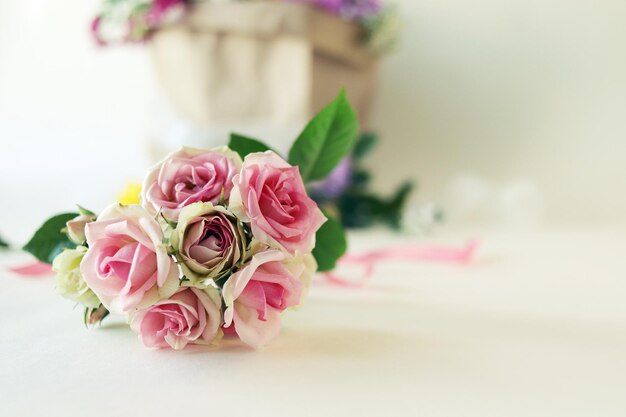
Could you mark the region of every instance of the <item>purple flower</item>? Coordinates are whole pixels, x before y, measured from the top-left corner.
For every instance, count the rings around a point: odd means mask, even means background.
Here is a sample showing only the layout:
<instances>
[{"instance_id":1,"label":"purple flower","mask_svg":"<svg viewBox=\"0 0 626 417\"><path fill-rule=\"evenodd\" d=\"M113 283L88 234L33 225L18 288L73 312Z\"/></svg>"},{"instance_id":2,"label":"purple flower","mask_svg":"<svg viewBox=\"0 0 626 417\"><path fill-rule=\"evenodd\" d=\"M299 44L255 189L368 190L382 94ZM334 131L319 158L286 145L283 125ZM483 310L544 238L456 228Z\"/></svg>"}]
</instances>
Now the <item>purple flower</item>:
<instances>
[{"instance_id":1,"label":"purple flower","mask_svg":"<svg viewBox=\"0 0 626 417\"><path fill-rule=\"evenodd\" d=\"M382 10L382 6L379 0L344 0L341 11L341 16L346 19L351 20L359 20L370 17L377 14Z\"/></svg>"},{"instance_id":2,"label":"purple flower","mask_svg":"<svg viewBox=\"0 0 626 417\"><path fill-rule=\"evenodd\" d=\"M352 171L352 162L350 158L346 158L329 174L327 178L322 181L311 184L311 190L315 195L319 195L325 199L333 199L340 196L350 184Z\"/></svg>"},{"instance_id":3,"label":"purple flower","mask_svg":"<svg viewBox=\"0 0 626 417\"><path fill-rule=\"evenodd\" d=\"M294 0L301 2L307 2L316 6L324 9L347 20L359 20L370 17L379 13L382 9L382 5L380 0Z\"/></svg>"}]
</instances>

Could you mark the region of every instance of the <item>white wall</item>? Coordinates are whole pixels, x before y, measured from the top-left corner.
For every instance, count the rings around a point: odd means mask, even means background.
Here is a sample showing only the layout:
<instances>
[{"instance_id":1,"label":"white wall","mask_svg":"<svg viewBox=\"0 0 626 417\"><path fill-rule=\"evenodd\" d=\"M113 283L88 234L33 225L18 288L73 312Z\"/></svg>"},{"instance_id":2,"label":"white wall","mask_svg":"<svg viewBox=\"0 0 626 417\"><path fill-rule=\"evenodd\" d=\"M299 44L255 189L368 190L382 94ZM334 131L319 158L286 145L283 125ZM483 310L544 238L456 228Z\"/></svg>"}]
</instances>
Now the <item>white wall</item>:
<instances>
[{"instance_id":1,"label":"white wall","mask_svg":"<svg viewBox=\"0 0 626 417\"><path fill-rule=\"evenodd\" d=\"M384 137L385 145L370 162L378 174L377 186L381 190L409 175L420 179L420 198L448 202L452 222L472 218L532 221L544 207L546 221L570 223L625 223L626 199L626 3L622 0L472 0L404 0L401 4L406 22L403 47L384 63L380 95L374 120ZM110 200L125 180L140 177L146 165L144 141L161 128L160 122L153 120L158 102L147 57L141 46L96 50L86 32L95 2L82 0L1 0L0 11L0 192L12 202L0 208L0 230L22 239L31 233L32 225L5 220L18 215L33 219L33 225L46 215L35 205L44 204L54 211L66 208L76 201L97 209ZM88 192L89 184L98 184L99 193Z\"/></svg>"},{"instance_id":2,"label":"white wall","mask_svg":"<svg viewBox=\"0 0 626 417\"><path fill-rule=\"evenodd\" d=\"M88 34L89 20L94 11L95 1L73 0L0 0L0 192L4 200L0 207L0 234L19 241L27 238L37 224L52 213L73 208L76 202L97 210L113 199L127 180L141 177L146 167L143 144L144 136L152 125L148 118L155 95L148 64L142 48L114 48L107 50L97 50Z\"/></svg>"},{"instance_id":3,"label":"white wall","mask_svg":"<svg viewBox=\"0 0 626 417\"><path fill-rule=\"evenodd\" d=\"M385 64L376 121L389 145L380 151L372 166L381 168L378 184L381 189L406 175L403 171L409 166L421 181L423 196L449 201L445 195L451 184L462 173L476 175L496 183L505 206L515 205L516 201L534 208L542 204L548 222L568 223L625 222L626 214L626 8L624 0L417 0L404 0L406 30L403 48ZM480 189L484 184L466 180L464 190Z\"/></svg>"}]
</instances>

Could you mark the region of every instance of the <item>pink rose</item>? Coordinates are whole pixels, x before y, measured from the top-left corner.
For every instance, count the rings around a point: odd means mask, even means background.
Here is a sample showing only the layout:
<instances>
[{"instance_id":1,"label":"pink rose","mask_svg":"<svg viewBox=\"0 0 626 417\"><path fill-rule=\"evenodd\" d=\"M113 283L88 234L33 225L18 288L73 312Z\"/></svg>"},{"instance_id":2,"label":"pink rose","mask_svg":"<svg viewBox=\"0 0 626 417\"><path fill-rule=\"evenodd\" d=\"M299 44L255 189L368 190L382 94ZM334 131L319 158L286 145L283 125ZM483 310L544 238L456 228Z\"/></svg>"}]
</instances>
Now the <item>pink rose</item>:
<instances>
[{"instance_id":1,"label":"pink rose","mask_svg":"<svg viewBox=\"0 0 626 417\"><path fill-rule=\"evenodd\" d=\"M222 199L227 203L233 187L232 179L239 172L241 165L241 159L238 154L225 147L221 147L208 151L188 148L184 148L170 155L154 167L145 180L143 187L143 203L151 213L156 213L160 210L167 219L176 221L182 208L195 202L210 202L217 205Z\"/></svg>"},{"instance_id":2,"label":"pink rose","mask_svg":"<svg viewBox=\"0 0 626 417\"><path fill-rule=\"evenodd\" d=\"M245 222L250 222L254 237L260 241L274 247L283 248L292 254L296 252L307 253L315 247L315 234L326 219L314 201L308 196L298 169L290 165L272 151L247 155L240 173L233 180L235 186L232 191L229 208Z\"/></svg>"},{"instance_id":3,"label":"pink rose","mask_svg":"<svg viewBox=\"0 0 626 417\"><path fill-rule=\"evenodd\" d=\"M221 312L221 299L217 290L213 288L202 289L187 287L181 287L176 293L167 299L163 299L146 309L131 314L130 321L131 328L138 333L140 339L146 347L161 348L171 348L177 350L184 348L187 344L202 345L207 345L218 342L222 335L221 325L222 321Z\"/></svg>"},{"instance_id":4,"label":"pink rose","mask_svg":"<svg viewBox=\"0 0 626 417\"><path fill-rule=\"evenodd\" d=\"M126 313L134 309L146 307L161 298L167 298L177 290L179 285L179 270L163 243L163 233L158 223L146 210L139 206L123 206L115 204L105 209L95 222L88 223L85 228L86 239L89 248L81 263L81 271L85 281L110 312L118 314Z\"/></svg>"},{"instance_id":5,"label":"pink rose","mask_svg":"<svg viewBox=\"0 0 626 417\"><path fill-rule=\"evenodd\" d=\"M255 348L261 347L277 336L280 330L280 313L286 309L300 304L304 290L307 286L316 268L315 260L309 255L293 258L287 258L283 252L276 250L268 250L254 255L248 265L231 276L224 285L222 292L226 308L224 315L225 327L230 327L234 323L235 331L243 342Z\"/></svg>"}]
</instances>

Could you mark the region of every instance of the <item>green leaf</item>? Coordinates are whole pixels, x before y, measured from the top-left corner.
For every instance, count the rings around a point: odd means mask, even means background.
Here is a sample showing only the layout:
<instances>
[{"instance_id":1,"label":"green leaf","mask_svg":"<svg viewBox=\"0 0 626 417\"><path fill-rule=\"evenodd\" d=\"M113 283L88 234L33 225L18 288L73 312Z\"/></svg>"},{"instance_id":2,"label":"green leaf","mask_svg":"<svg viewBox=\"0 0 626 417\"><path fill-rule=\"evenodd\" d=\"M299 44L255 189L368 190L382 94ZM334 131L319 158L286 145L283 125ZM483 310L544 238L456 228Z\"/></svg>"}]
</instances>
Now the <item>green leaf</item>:
<instances>
[{"instance_id":1,"label":"green leaf","mask_svg":"<svg viewBox=\"0 0 626 417\"><path fill-rule=\"evenodd\" d=\"M76 213L64 213L55 216L49 219L37 230L32 238L22 249L30 253L43 262L50 264L57 255L66 248L75 248L76 246L63 231L68 221L79 215Z\"/></svg>"},{"instance_id":2,"label":"green leaf","mask_svg":"<svg viewBox=\"0 0 626 417\"><path fill-rule=\"evenodd\" d=\"M400 229L401 225L403 211L410 195L413 189L413 183L409 181L400 186L395 195L390 201L389 203L387 220L392 228L396 229Z\"/></svg>"},{"instance_id":3,"label":"green leaf","mask_svg":"<svg viewBox=\"0 0 626 417\"><path fill-rule=\"evenodd\" d=\"M337 203L341 214L343 226L349 228L362 228L374 225L386 211L386 202L377 196L364 192L355 191L347 193L341 196Z\"/></svg>"},{"instance_id":4,"label":"green leaf","mask_svg":"<svg viewBox=\"0 0 626 417\"><path fill-rule=\"evenodd\" d=\"M273 151L269 146L258 140L235 133L231 133L230 137L229 148L236 152L240 155L242 159L246 156L251 153L262 152L269 150Z\"/></svg>"},{"instance_id":5,"label":"green leaf","mask_svg":"<svg viewBox=\"0 0 626 417\"><path fill-rule=\"evenodd\" d=\"M365 170L356 169L352 171L351 180L351 188L363 190L367 188L371 180L371 174Z\"/></svg>"},{"instance_id":6,"label":"green leaf","mask_svg":"<svg viewBox=\"0 0 626 417\"><path fill-rule=\"evenodd\" d=\"M349 152L352 148L358 132L358 123L356 114L346 96L345 90L342 90L336 99L319 112L308 124L294 143L289 153L289 164L299 166L301 175L305 183L318 180L324 179Z\"/></svg>"},{"instance_id":7,"label":"green leaf","mask_svg":"<svg viewBox=\"0 0 626 417\"><path fill-rule=\"evenodd\" d=\"M313 255L318 263L318 271L323 272L329 271L334 269L338 260L344 255L347 249L347 242L344 230L339 222L329 217L316 234L316 245L313 251Z\"/></svg>"},{"instance_id":8,"label":"green leaf","mask_svg":"<svg viewBox=\"0 0 626 417\"><path fill-rule=\"evenodd\" d=\"M337 201L337 205L341 215L343 226L347 228L359 228L368 227L378 223L384 223L395 229L400 229L403 212L413 187L412 182L405 182L390 199L385 199L364 190L353 188L342 195Z\"/></svg>"},{"instance_id":9,"label":"green leaf","mask_svg":"<svg viewBox=\"0 0 626 417\"><path fill-rule=\"evenodd\" d=\"M368 132L370 133L365 133L360 136L355 145L352 154L355 160L360 160L372 151L376 146L378 142L378 136L374 133Z\"/></svg>"},{"instance_id":10,"label":"green leaf","mask_svg":"<svg viewBox=\"0 0 626 417\"><path fill-rule=\"evenodd\" d=\"M407 181L400 186L391 200L390 205L392 209L399 209L403 208L407 201L409 196L412 191L414 187L413 183L411 181Z\"/></svg>"},{"instance_id":11,"label":"green leaf","mask_svg":"<svg viewBox=\"0 0 626 417\"><path fill-rule=\"evenodd\" d=\"M9 244L0 237L0 249L4 249L9 248Z\"/></svg>"}]
</instances>

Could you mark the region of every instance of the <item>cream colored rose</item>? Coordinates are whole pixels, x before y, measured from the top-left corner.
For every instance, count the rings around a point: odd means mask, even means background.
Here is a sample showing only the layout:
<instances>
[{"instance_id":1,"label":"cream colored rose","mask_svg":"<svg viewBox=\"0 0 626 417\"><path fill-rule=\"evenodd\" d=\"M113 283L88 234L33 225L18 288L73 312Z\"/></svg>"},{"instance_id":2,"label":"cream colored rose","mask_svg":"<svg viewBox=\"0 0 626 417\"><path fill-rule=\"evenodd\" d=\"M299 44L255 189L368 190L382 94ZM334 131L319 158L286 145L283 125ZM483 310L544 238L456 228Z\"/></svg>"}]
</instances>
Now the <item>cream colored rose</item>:
<instances>
[{"instance_id":1,"label":"cream colored rose","mask_svg":"<svg viewBox=\"0 0 626 417\"><path fill-rule=\"evenodd\" d=\"M171 242L183 273L193 284L202 284L211 279L215 281L225 277L231 273L233 267L240 264L245 258L247 239L242 225L232 213L220 206L215 206L210 203L194 203L182 209L180 213L177 226L171 237Z\"/></svg>"},{"instance_id":2,"label":"cream colored rose","mask_svg":"<svg viewBox=\"0 0 626 417\"><path fill-rule=\"evenodd\" d=\"M284 264L289 271L303 283L303 289L300 302L296 305L291 308L296 309L301 306L303 302L307 297L312 280L318 268L315 258L310 254L299 254L294 257L284 261Z\"/></svg>"},{"instance_id":3,"label":"cream colored rose","mask_svg":"<svg viewBox=\"0 0 626 417\"><path fill-rule=\"evenodd\" d=\"M64 297L74 301L84 306L92 308L97 308L101 303L99 299L87 285L84 280L80 271L80 264L87 250L85 246L79 246L75 249L67 249L60 253L53 261L53 269L56 274L57 291Z\"/></svg>"}]
</instances>

